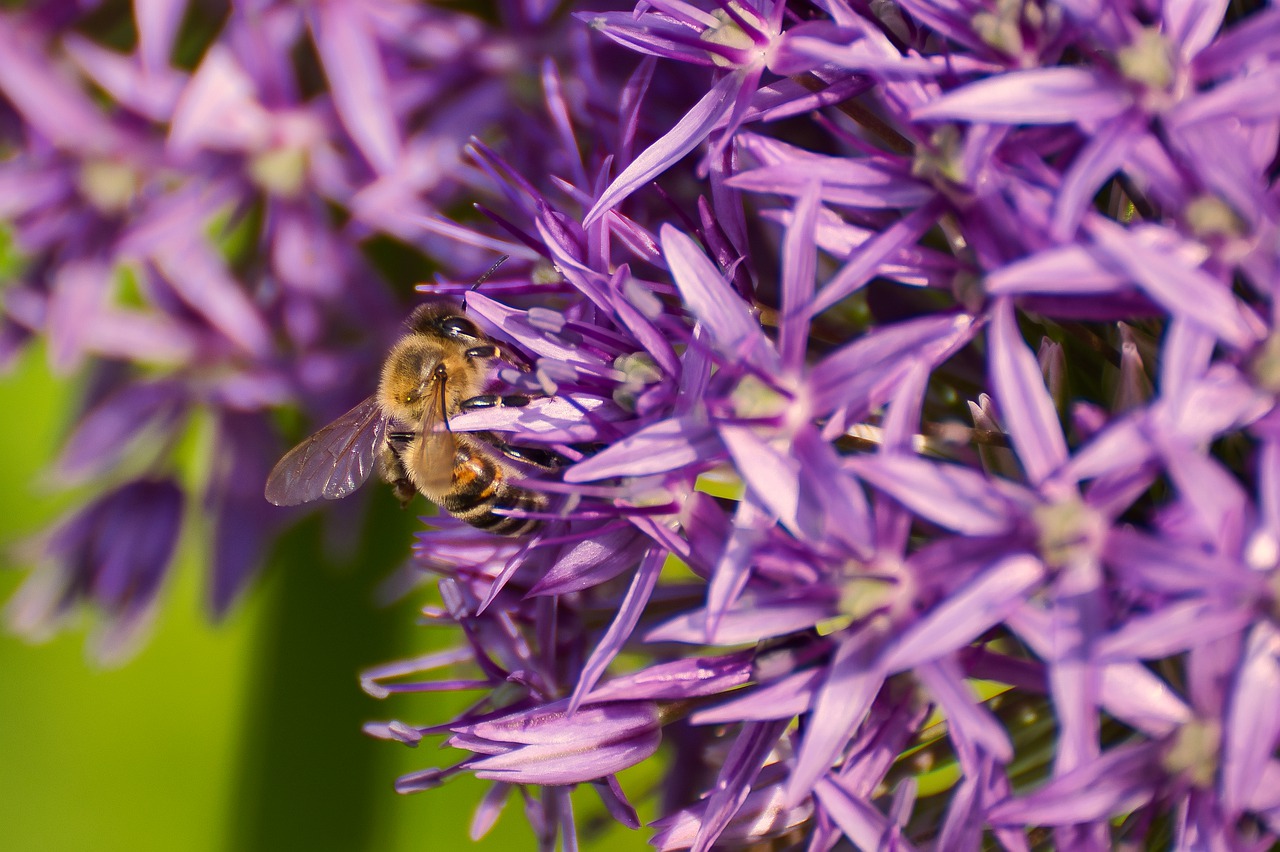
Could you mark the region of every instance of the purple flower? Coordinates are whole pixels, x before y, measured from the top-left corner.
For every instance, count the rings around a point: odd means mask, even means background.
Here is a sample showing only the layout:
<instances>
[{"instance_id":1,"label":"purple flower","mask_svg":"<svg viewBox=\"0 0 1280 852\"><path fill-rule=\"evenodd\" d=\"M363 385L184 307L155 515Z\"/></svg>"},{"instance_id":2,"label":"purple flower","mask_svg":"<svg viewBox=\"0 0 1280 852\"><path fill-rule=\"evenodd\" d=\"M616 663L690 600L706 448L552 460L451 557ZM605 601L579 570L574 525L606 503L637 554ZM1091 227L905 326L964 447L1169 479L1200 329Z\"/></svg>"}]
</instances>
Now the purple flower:
<instances>
[{"instance_id":1,"label":"purple flower","mask_svg":"<svg viewBox=\"0 0 1280 852\"><path fill-rule=\"evenodd\" d=\"M46 634L83 604L92 602L100 612L101 622L94 638L94 654L102 662L117 662L131 653L154 614L157 595L175 551L183 510L183 493L175 483L165 480L136 480L106 494L81 509L49 533L41 548L44 567L32 575L9 603L7 616L14 629L34 639Z\"/></svg>"},{"instance_id":2,"label":"purple flower","mask_svg":"<svg viewBox=\"0 0 1280 852\"><path fill-rule=\"evenodd\" d=\"M423 292L462 294L469 317L509 354L492 385L533 401L459 412L450 429L559 461L520 485L548 494L534 534L500 540L446 517L430 518L414 549L415 566L438 582L443 605L425 614L456 637L447 649L365 673L370 694L464 690L478 695L455 719L370 725L369 732L412 745L439 734L464 757L400 779L406 793L469 771L491 782L472 829L481 835L516 788L542 847L575 842L570 786L592 784L620 824L639 825L618 772L645 763L664 778L653 845L666 849L785 843L895 848L1031 847L1030 830L1063 849L1140 845L1266 849L1280 836L1276 575L1280 565L1280 336L1277 332L1280 18L1262 3L793 3L708 0L550 14L544 5L509 6L493 21L388 3L238 6L190 69L168 63L179 17L139 11L137 52L123 57L81 36L59 39L59 17L0 18L0 42L14 49L0 79L16 155L0 165L1 209L27 264L5 303L8 341L41 332L64 370L105 358L160 367L106 372L60 464L67 478L99 484L129 464L162 470L145 437L173 438L195 409L213 413L219 461L202 490L217 519L213 603L222 612L249 580L275 525L250 494L272 458L265 408L295 398L332 415L359 398L345 383L376 363L377 345L349 345L353 311L367 340L398 319L371 243L431 254L443 274ZM125 530L164 530L138 518L175 511L101 487ZM478 292L463 283L491 251L512 256ZM299 48L314 51L323 82L291 64ZM88 98L78 72L109 94L107 111ZM109 582L87 595L105 605L122 594ZM77 71L50 70L62 50Z\"/></svg>"}]
</instances>

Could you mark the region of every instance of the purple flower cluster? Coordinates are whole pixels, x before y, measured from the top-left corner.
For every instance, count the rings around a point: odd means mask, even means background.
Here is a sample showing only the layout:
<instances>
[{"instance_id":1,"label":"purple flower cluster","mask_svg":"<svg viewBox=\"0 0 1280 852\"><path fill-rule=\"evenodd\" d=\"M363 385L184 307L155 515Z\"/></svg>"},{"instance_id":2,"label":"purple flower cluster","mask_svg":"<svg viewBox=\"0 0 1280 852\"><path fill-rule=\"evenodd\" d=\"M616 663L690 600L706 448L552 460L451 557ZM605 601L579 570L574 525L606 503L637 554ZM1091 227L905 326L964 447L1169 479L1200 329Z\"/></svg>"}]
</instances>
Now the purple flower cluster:
<instances>
[{"instance_id":1,"label":"purple flower cluster","mask_svg":"<svg viewBox=\"0 0 1280 852\"><path fill-rule=\"evenodd\" d=\"M437 252L451 270L483 268L477 246L512 254L496 279L465 295L468 315L529 363L494 380L537 396L528 406L468 410L449 425L555 451L564 466L525 485L552 497L535 534L504 540L442 516L418 539L417 563L438 580L443 606L426 614L459 637L454 647L366 672L367 692L468 691L480 696L453 721L370 724L370 733L410 744L441 733L465 758L400 779L401 791L425 790L462 771L493 781L473 824L480 835L516 790L543 848L575 848L571 787L591 783L620 824L641 824L617 773L654 761L662 778L653 845L665 849L801 844L810 849L1142 848L1268 849L1280 838L1280 416L1273 410L1280 385L1280 7L1222 1L668 0L550 20L526 10L493 26L409 6L330 1L313 8L238 6L190 75L167 66L174 30L139 2L137 54L122 58L69 33L59 47L117 103L110 118L31 53L46 22L0 18L0 88L27 140L0 181L24 180L25 208L0 207L30 259L28 282L6 302L12 332L43 331L59 365L95 354L129 362L85 418L62 466L98 478L119 468L142 427L173 436L194 404L211 410L241 473L271 440L262 408L321 385L362 356L332 344L350 307L387 312L354 244L376 232ZM150 467L67 522L57 609L83 595L120 612L116 525L145 534L146 572L126 587L144 595L171 548L178 515ZM268 44L312 44L330 88L311 97ZM210 475L209 499L259 523L240 477ZM449 222L435 211L472 193L485 219ZM535 116L509 81L533 72L545 102ZM460 127L473 134L464 169L440 164ZM256 242L232 255L210 228L252 232ZM110 309L138 327L108 334L92 319Z\"/></svg>"},{"instance_id":2,"label":"purple flower cluster","mask_svg":"<svg viewBox=\"0 0 1280 852\"><path fill-rule=\"evenodd\" d=\"M53 370L85 379L84 409L53 471L55 481L82 494L84 506L46 536L41 566L9 608L9 623L26 635L41 635L86 602L102 614L111 642L93 644L96 657L118 659L140 640L175 548L148 546L198 526L208 561L207 600L212 615L224 614L261 568L266 547L292 515L264 503L261 485L282 447L270 411L294 401L321 423L369 391L385 345L407 313L417 270L395 269L398 259L467 276L490 263L502 240L462 244L441 212L482 198L484 174L463 162L469 136L501 127L518 134L529 121L517 94L547 32L538 6L509 8L501 25L426 5L340 0L312 4L143 2L98 8L96 3L61 0L0 12L0 257L9 277L0 314L0 363L8 364L35 337L43 338ZM63 539L105 517L113 528L94 548L69 547ZM195 492L187 503L137 498L157 488L178 493ZM524 163L539 164L556 149L543 144Z\"/></svg>"}]
</instances>

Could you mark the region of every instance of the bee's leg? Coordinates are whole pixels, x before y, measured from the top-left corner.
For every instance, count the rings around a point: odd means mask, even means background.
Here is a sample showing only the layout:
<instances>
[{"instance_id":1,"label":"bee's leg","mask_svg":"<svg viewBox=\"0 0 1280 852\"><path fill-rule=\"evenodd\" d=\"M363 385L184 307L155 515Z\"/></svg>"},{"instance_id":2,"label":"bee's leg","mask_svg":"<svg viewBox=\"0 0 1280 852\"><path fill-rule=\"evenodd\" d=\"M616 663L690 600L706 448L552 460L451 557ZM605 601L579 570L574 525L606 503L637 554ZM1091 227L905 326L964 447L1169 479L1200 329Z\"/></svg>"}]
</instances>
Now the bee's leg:
<instances>
[{"instance_id":1,"label":"bee's leg","mask_svg":"<svg viewBox=\"0 0 1280 852\"><path fill-rule=\"evenodd\" d=\"M475 433L482 436L486 443L510 458L529 465L547 470L558 470L568 462L565 458L556 452L546 449L505 443L499 436L491 432Z\"/></svg>"},{"instance_id":2,"label":"bee's leg","mask_svg":"<svg viewBox=\"0 0 1280 852\"><path fill-rule=\"evenodd\" d=\"M492 344L469 348L465 352L465 356L469 359L475 359L480 358L491 359L499 357L501 353L500 347Z\"/></svg>"},{"instance_id":3,"label":"bee's leg","mask_svg":"<svg viewBox=\"0 0 1280 852\"><path fill-rule=\"evenodd\" d=\"M418 492L411 482L399 454L416 435L412 433L393 432L388 434L387 439L380 451L379 466L383 479L392 486L392 491L404 509Z\"/></svg>"},{"instance_id":4,"label":"bee's leg","mask_svg":"<svg viewBox=\"0 0 1280 852\"><path fill-rule=\"evenodd\" d=\"M465 411L497 407L522 407L527 405L532 401L532 397L525 395L509 395L503 396L494 394L478 395L459 402L459 411Z\"/></svg>"}]
</instances>

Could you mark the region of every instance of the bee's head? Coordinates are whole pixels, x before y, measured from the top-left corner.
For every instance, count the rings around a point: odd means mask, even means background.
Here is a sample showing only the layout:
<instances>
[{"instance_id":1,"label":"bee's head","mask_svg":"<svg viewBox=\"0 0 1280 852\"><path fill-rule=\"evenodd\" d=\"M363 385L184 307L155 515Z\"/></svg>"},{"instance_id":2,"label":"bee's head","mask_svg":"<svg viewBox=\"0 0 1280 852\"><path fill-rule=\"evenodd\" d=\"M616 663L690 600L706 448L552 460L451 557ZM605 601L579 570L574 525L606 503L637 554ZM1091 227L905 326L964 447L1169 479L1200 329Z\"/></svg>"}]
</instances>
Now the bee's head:
<instances>
[{"instance_id":1,"label":"bee's head","mask_svg":"<svg viewBox=\"0 0 1280 852\"><path fill-rule=\"evenodd\" d=\"M409 329L416 333L447 340L456 340L463 343L482 340L484 336L472 321L465 316L462 307L452 301L427 302L415 309L406 322Z\"/></svg>"},{"instance_id":2,"label":"bee's head","mask_svg":"<svg viewBox=\"0 0 1280 852\"><path fill-rule=\"evenodd\" d=\"M481 392L486 376L484 366L466 355L470 338L460 337L456 340L439 335L416 331L405 336L393 347L384 364L378 392L379 403L387 415L407 426L423 421L427 406L442 406L447 416L456 413L460 402Z\"/></svg>"}]
</instances>

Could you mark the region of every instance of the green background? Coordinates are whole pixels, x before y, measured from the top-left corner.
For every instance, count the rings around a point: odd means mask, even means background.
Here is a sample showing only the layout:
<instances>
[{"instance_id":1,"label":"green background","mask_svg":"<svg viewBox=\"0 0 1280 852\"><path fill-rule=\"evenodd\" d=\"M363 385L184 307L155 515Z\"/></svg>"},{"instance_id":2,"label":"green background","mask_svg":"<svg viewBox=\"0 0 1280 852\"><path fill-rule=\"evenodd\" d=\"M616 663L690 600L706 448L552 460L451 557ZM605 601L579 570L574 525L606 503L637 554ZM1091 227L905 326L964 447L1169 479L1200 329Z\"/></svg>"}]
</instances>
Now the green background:
<instances>
[{"instance_id":1,"label":"green background","mask_svg":"<svg viewBox=\"0 0 1280 852\"><path fill-rule=\"evenodd\" d=\"M201 545L190 523L184 530L179 559L164 590L154 630L138 654L119 667L104 670L90 662L84 650L88 621L75 624L45 644L32 645L5 632L0 642L0 850L57 850L371 850L534 849L518 798L512 799L497 826L478 844L467 837L470 815L487 785L468 776L457 776L441 789L403 797L391 789L397 775L458 760L463 753L437 749L438 737L415 749L369 738L359 731L363 721L397 718L419 725L446 721L460 702L453 696L400 696L377 702L358 689L357 671L379 663L422 653L450 638L414 623L425 592L389 609L374 603L375 588L407 555L415 518L395 508L389 494L373 494L356 564L335 564L323 558L319 519L304 520L272 553L268 570L223 623L214 626L204 617ZM19 545L72 501L43 473L68 430L74 387L49 375L41 349L27 351L13 373L0 379L0 433L6 464L0 466L0 599L7 601L26 574ZM586 849L640 849L647 834L618 830L583 841ZM602 810L592 791L579 789L573 800L579 817L590 820Z\"/></svg>"}]
</instances>

